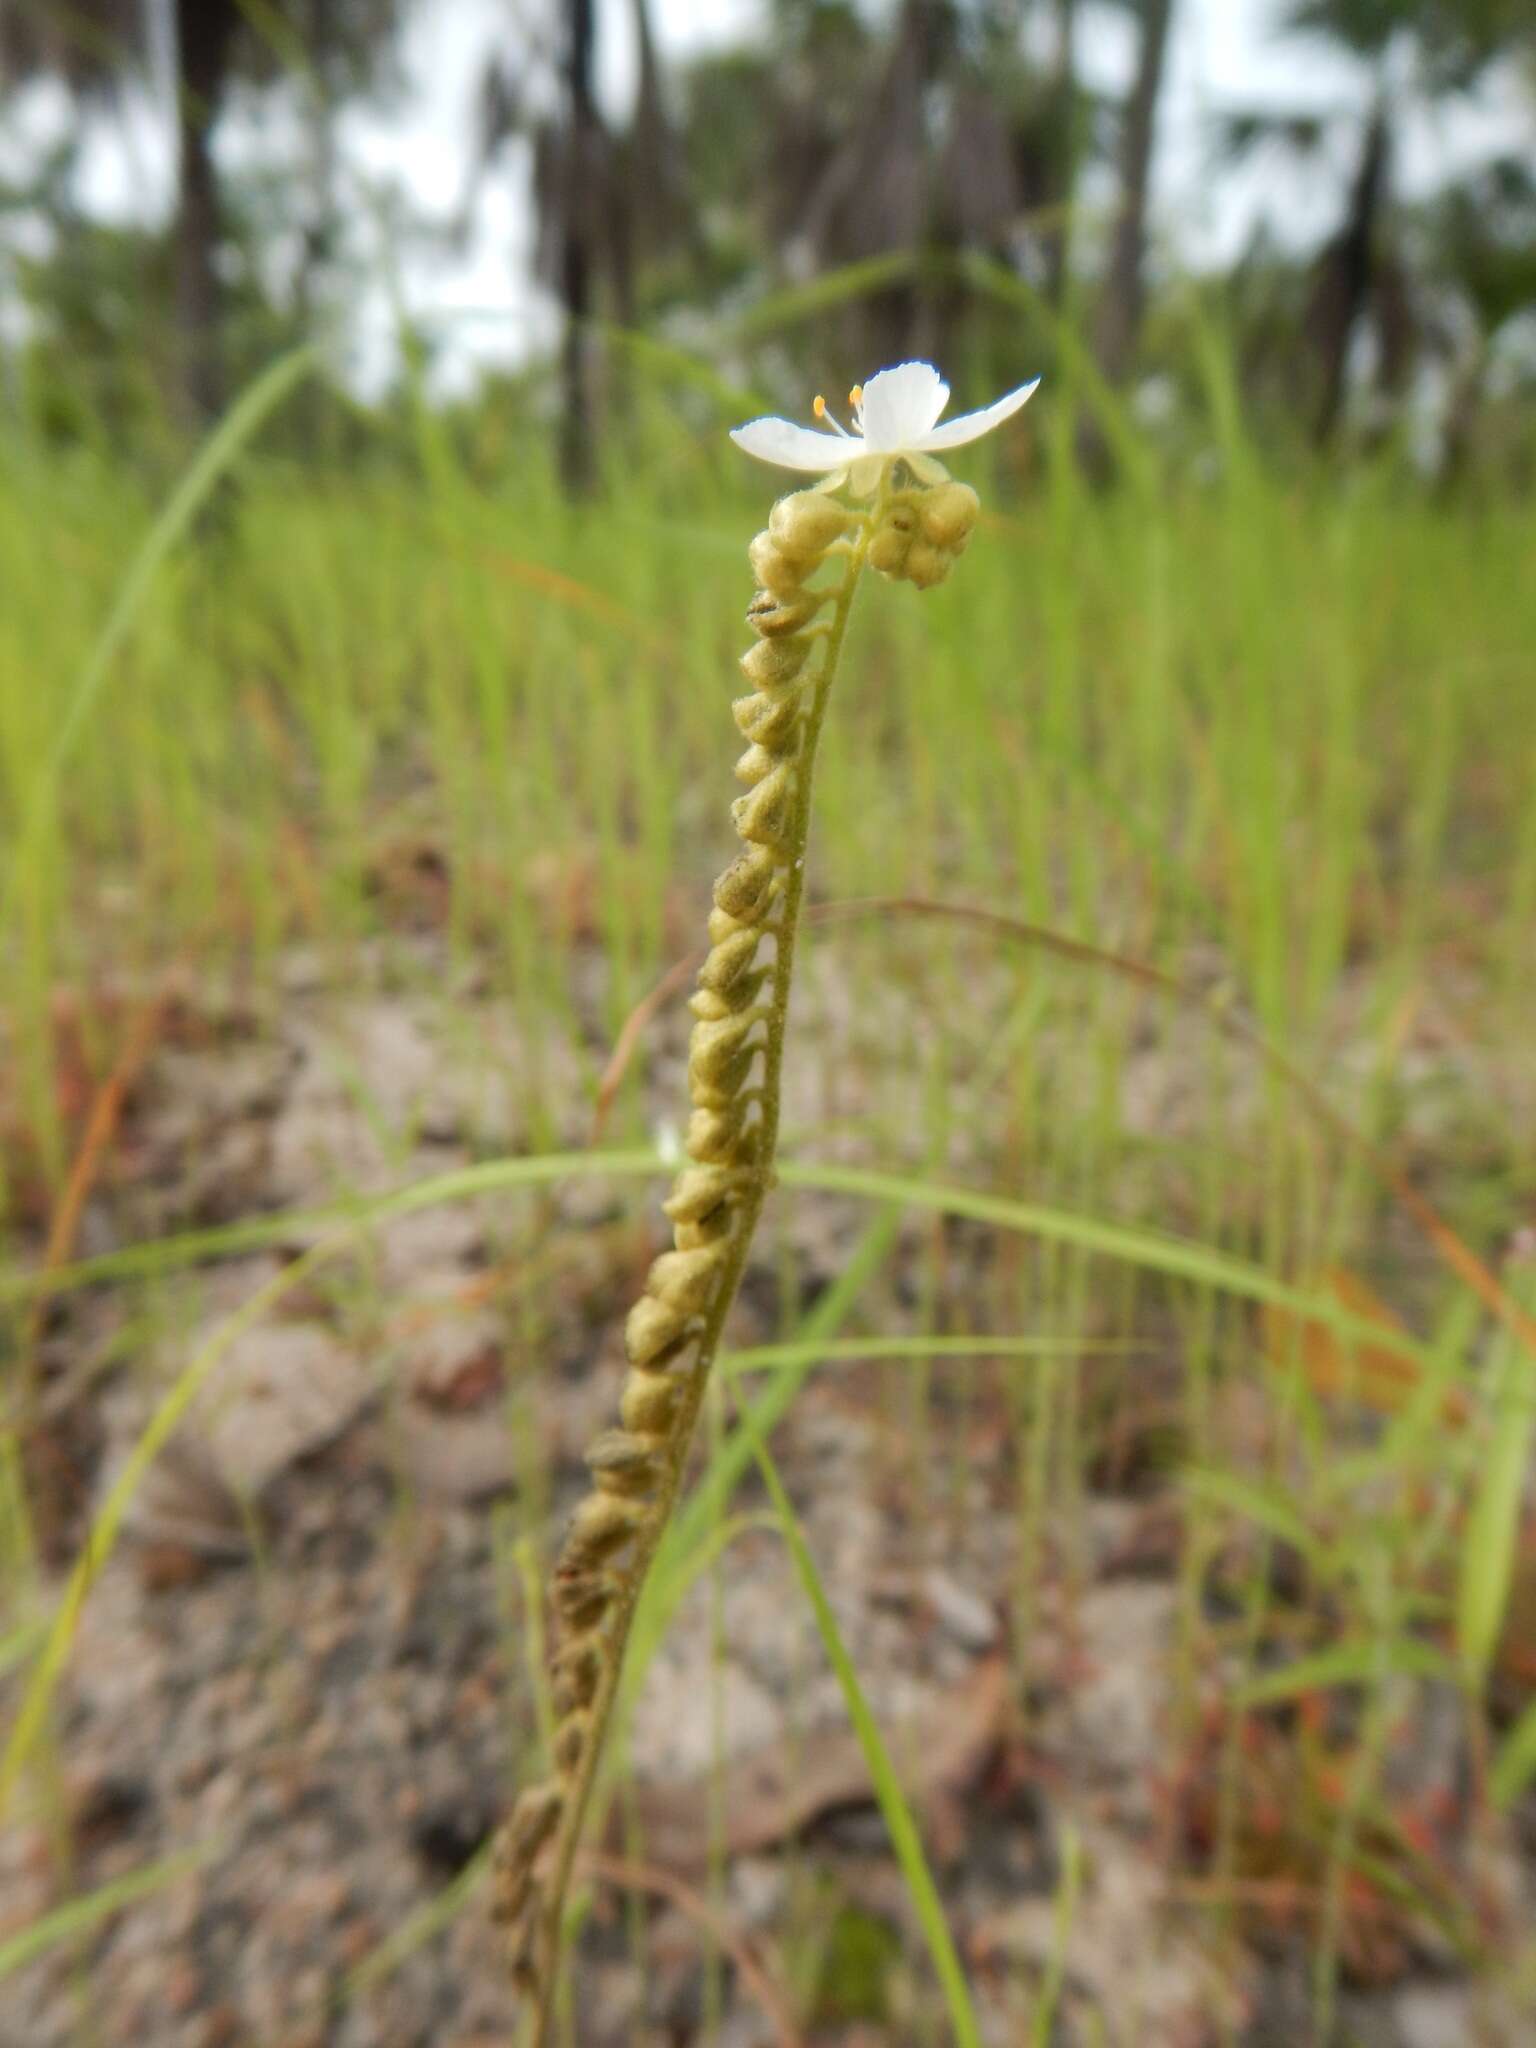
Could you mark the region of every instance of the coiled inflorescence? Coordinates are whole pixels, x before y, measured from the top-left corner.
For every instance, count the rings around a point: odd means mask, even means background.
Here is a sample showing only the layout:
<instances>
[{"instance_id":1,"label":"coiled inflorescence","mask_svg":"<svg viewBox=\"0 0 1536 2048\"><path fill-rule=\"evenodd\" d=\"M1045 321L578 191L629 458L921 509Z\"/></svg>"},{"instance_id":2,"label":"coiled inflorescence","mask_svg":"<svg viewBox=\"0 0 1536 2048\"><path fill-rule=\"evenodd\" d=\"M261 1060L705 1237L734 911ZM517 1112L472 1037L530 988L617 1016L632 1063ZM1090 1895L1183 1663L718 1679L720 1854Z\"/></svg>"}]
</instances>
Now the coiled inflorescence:
<instances>
[{"instance_id":1,"label":"coiled inflorescence","mask_svg":"<svg viewBox=\"0 0 1536 2048\"><path fill-rule=\"evenodd\" d=\"M697 976L688 1067L691 1113L686 1136L687 1160L665 1204L674 1246L656 1259L624 1329L629 1368L620 1399L620 1427L603 1433L587 1452L593 1487L575 1513L552 1582L561 1638L554 1665L553 1777L522 1794L497 1844L497 1917L511 1924L518 1976L545 1976L561 1901L636 1597L677 1488L722 1322L731 1302L771 1165L777 1110L777 1030L781 1034L804 838L810 707L828 667L813 657L832 631L817 618L829 604L842 620L864 549L844 537L870 523L827 492L811 490L780 500L749 552L760 587L746 616L757 638L740 665L753 688L732 705L746 747L735 767L746 790L731 809L743 850L714 883L707 956ZM823 588L810 580L833 552L851 557L846 577Z\"/></svg>"}]
</instances>

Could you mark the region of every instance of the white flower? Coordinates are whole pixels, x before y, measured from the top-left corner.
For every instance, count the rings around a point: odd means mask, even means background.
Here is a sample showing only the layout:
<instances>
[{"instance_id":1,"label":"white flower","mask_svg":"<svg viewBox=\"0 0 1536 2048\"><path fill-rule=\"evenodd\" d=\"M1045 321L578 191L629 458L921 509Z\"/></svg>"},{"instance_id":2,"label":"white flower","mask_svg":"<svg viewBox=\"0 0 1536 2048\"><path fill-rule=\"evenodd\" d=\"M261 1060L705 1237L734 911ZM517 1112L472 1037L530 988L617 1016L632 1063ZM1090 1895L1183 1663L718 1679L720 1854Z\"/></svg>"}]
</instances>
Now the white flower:
<instances>
[{"instance_id":1,"label":"white flower","mask_svg":"<svg viewBox=\"0 0 1536 2048\"><path fill-rule=\"evenodd\" d=\"M855 429L851 434L834 420L820 397L815 402L816 417L829 423L824 432L773 416L756 419L730 432L733 442L762 461L804 472L825 473L851 466L855 490L871 488L885 462L906 457L920 473L938 468L920 459L971 442L999 426L1022 407L1038 386L1038 378L985 408L937 425L949 397L949 388L933 365L915 360L879 372L850 394Z\"/></svg>"}]
</instances>

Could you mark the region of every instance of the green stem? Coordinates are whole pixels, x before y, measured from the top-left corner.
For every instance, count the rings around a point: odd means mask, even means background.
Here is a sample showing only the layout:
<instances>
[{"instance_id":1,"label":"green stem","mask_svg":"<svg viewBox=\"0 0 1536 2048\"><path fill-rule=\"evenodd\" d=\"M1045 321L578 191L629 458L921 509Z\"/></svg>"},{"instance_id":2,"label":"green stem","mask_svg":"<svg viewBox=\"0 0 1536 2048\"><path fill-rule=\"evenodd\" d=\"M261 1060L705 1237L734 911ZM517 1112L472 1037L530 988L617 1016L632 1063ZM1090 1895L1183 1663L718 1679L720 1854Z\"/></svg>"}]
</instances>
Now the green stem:
<instances>
[{"instance_id":1,"label":"green stem","mask_svg":"<svg viewBox=\"0 0 1536 2048\"><path fill-rule=\"evenodd\" d=\"M767 1027L760 1095L761 1135L739 1206L728 1257L691 1365L654 1505L636 1539L634 1557L605 1635L606 1661L592 1707L592 1734L570 1788L553 1844L540 1909L536 1949L537 1995L531 2048L548 2048L559 1972L562 1930L573 1867L617 1698L624 1659L638 1601L680 1491L698 1417L766 1197L773 1184L781 1104L781 1075L797 940L803 903L816 752L837 674L854 596L864 567L871 525L863 522L850 551L831 620L796 763L796 794L786 845L787 877L773 930L776 952L770 997L765 1009Z\"/></svg>"}]
</instances>

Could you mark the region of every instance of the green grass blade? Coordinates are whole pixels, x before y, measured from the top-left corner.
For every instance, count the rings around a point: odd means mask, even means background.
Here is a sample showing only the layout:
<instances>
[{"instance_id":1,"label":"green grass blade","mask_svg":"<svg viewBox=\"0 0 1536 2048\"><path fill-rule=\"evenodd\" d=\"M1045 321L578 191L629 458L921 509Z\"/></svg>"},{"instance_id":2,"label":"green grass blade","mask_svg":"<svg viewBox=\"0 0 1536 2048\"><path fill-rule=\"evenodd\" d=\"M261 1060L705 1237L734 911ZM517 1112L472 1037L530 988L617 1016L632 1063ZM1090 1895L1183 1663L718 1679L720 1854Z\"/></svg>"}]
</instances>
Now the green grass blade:
<instances>
[{"instance_id":1,"label":"green grass blade","mask_svg":"<svg viewBox=\"0 0 1536 2048\"><path fill-rule=\"evenodd\" d=\"M875 1794L946 2000L956 2048L982 2048L980 2028L916 1822L834 1616L800 1524L766 1446L757 1445L755 1455L827 1655L840 1684L849 1716L867 1765Z\"/></svg>"},{"instance_id":2,"label":"green grass blade","mask_svg":"<svg viewBox=\"0 0 1536 2048\"><path fill-rule=\"evenodd\" d=\"M1491 1771L1490 1790L1495 1806L1505 1811L1518 1800L1536 1777L1536 1700L1532 1700L1503 1740Z\"/></svg>"},{"instance_id":3,"label":"green grass blade","mask_svg":"<svg viewBox=\"0 0 1536 2048\"><path fill-rule=\"evenodd\" d=\"M818 1342L799 1342L758 1346L722 1354L717 1365L723 1375L733 1378L785 1366L875 1362L903 1363L950 1359L967 1362L976 1359L1129 1356L1151 1349L1150 1345L1132 1340L1100 1340L1065 1338L980 1337L859 1338Z\"/></svg>"},{"instance_id":4,"label":"green grass blade","mask_svg":"<svg viewBox=\"0 0 1536 2048\"><path fill-rule=\"evenodd\" d=\"M1243 1709L1284 1701L1303 1693L1355 1685L1377 1685L1386 1674L1454 1681L1455 1671L1449 1659L1430 1644L1405 1637L1385 1646L1379 1642L1348 1643L1300 1660L1245 1684L1234 1694L1234 1703Z\"/></svg>"},{"instance_id":5,"label":"green grass blade","mask_svg":"<svg viewBox=\"0 0 1536 2048\"><path fill-rule=\"evenodd\" d=\"M813 1366L893 1247L899 1224L899 1214L889 1209L873 1219L834 1284L821 1297L804 1320L798 1359L782 1366L720 1446L696 1487L675 1517L663 1543L652 1578L658 1602L665 1602L668 1578L681 1559L685 1559L722 1513L759 1448L766 1443L793 1403Z\"/></svg>"},{"instance_id":6,"label":"green grass blade","mask_svg":"<svg viewBox=\"0 0 1536 2048\"><path fill-rule=\"evenodd\" d=\"M1458 1646L1469 1681L1479 1687L1485 1682L1502 1630L1513 1582L1520 1539L1525 1476L1529 1464L1536 1399L1536 1359L1522 1346L1510 1340L1500 1344L1491 1439L1482 1457L1480 1476L1461 1538L1456 1619Z\"/></svg>"},{"instance_id":7,"label":"green grass blade","mask_svg":"<svg viewBox=\"0 0 1536 2048\"><path fill-rule=\"evenodd\" d=\"M167 1858L128 1873L95 1890L68 1901L0 1943L0 1982L54 1947L86 1933L111 1916L165 1888L209 1859L216 1845L207 1842L194 1851Z\"/></svg>"},{"instance_id":8,"label":"green grass blade","mask_svg":"<svg viewBox=\"0 0 1536 2048\"><path fill-rule=\"evenodd\" d=\"M19 872L24 870L27 851L49 820L63 770L161 566L185 534L210 493L263 422L319 360L316 348L307 344L278 359L249 386L203 444L148 533L123 580L116 599L71 692L61 724L32 789L29 807L9 876L0 891L0 930L9 918Z\"/></svg>"},{"instance_id":9,"label":"green grass blade","mask_svg":"<svg viewBox=\"0 0 1536 2048\"><path fill-rule=\"evenodd\" d=\"M1330 1294L1310 1292L1276 1279L1259 1266L1188 1239L1113 1223L1052 1206L1035 1205L943 1183L868 1170L783 1160L776 1170L781 1184L970 1219L1045 1242L1071 1246L1171 1279L1191 1281L1239 1299L1286 1308L1360 1344L1383 1345L1381 1323L1350 1313ZM45 1272L0 1273L0 1301L59 1294L89 1283L144 1276L289 1238L300 1229L347 1221L357 1231L436 1204L587 1175L642 1177L667 1171L654 1154L643 1150L538 1154L488 1162L421 1180L389 1195L324 1211L268 1218L134 1247ZM1426 1370L1444 1369L1432 1348L1394 1333L1391 1346L1406 1360Z\"/></svg>"},{"instance_id":10,"label":"green grass blade","mask_svg":"<svg viewBox=\"0 0 1536 2048\"><path fill-rule=\"evenodd\" d=\"M1250 1521L1308 1559L1317 1569L1328 1570L1327 1554L1310 1529L1276 1488L1262 1486L1225 1471L1198 1468L1185 1474L1183 1483L1187 1491L1197 1498Z\"/></svg>"}]
</instances>

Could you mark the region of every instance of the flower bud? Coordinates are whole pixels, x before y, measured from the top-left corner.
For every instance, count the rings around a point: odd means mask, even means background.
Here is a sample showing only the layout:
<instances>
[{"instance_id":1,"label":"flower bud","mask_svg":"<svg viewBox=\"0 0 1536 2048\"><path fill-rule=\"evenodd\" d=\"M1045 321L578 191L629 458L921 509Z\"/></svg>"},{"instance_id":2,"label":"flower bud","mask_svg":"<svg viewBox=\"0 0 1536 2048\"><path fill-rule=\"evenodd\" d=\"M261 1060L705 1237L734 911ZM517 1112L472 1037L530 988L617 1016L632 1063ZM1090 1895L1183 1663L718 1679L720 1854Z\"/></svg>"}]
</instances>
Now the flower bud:
<instances>
[{"instance_id":1,"label":"flower bud","mask_svg":"<svg viewBox=\"0 0 1536 2048\"><path fill-rule=\"evenodd\" d=\"M787 495L774 505L770 514L769 531L772 538L788 554L819 555L849 528L852 515L842 504L825 492L809 489Z\"/></svg>"},{"instance_id":2,"label":"flower bud","mask_svg":"<svg viewBox=\"0 0 1536 2048\"><path fill-rule=\"evenodd\" d=\"M901 574L920 589L927 589L943 581L948 574L954 558L952 554L925 541L920 540L912 542Z\"/></svg>"},{"instance_id":3,"label":"flower bud","mask_svg":"<svg viewBox=\"0 0 1536 2048\"><path fill-rule=\"evenodd\" d=\"M917 515L908 504L898 504L890 507L882 519L871 540L868 557L871 566L888 577L901 575L918 527Z\"/></svg>"},{"instance_id":4,"label":"flower bud","mask_svg":"<svg viewBox=\"0 0 1536 2048\"><path fill-rule=\"evenodd\" d=\"M923 537L936 547L958 553L964 548L977 522L980 502L976 492L965 484L952 481L935 487L924 495L920 508L920 520Z\"/></svg>"}]
</instances>

